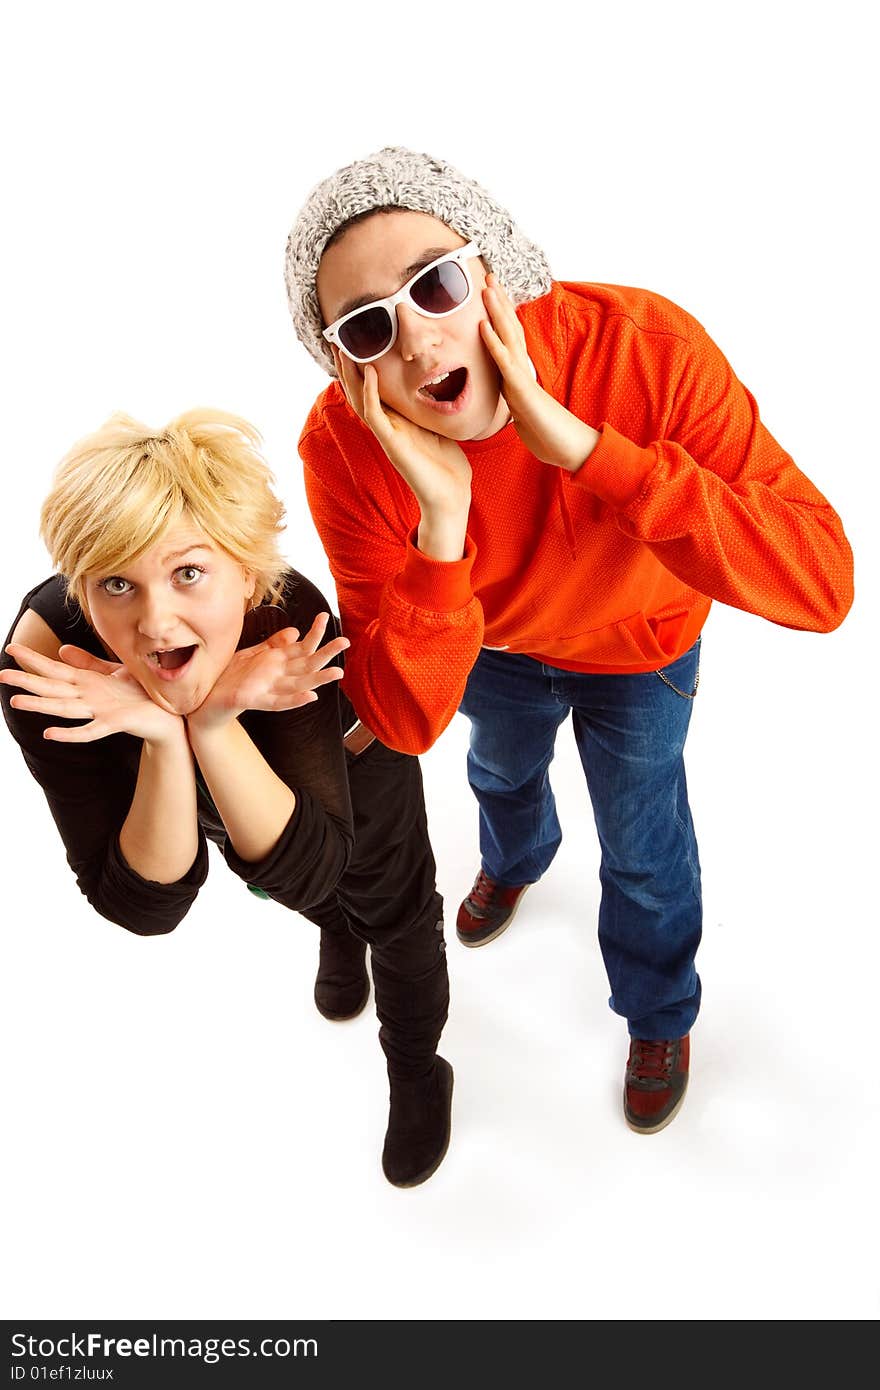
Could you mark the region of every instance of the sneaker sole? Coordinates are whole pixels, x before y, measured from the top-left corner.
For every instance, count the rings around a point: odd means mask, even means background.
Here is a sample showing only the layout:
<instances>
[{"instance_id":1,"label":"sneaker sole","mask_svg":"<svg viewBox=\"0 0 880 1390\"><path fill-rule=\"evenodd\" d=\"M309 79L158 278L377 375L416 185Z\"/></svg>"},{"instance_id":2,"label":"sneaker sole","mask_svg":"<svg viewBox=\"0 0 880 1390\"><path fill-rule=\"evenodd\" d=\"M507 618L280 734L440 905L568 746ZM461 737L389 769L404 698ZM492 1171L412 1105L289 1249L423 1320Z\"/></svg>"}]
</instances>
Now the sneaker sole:
<instances>
[{"instance_id":1,"label":"sneaker sole","mask_svg":"<svg viewBox=\"0 0 880 1390\"><path fill-rule=\"evenodd\" d=\"M529 884L524 887L507 919L493 932L476 940L470 939L470 934L456 928L456 935L459 942L468 948L475 949L490 943L504 933L511 924L528 889L533 885Z\"/></svg>"},{"instance_id":2,"label":"sneaker sole","mask_svg":"<svg viewBox=\"0 0 880 1390\"><path fill-rule=\"evenodd\" d=\"M659 1132L671 1123L680 1110L686 1096L689 1082L686 1080L683 1090L672 1110L659 1123L648 1126L641 1125L632 1121L624 1108L624 1114L625 1122L632 1132L639 1134L653 1134Z\"/></svg>"}]
</instances>

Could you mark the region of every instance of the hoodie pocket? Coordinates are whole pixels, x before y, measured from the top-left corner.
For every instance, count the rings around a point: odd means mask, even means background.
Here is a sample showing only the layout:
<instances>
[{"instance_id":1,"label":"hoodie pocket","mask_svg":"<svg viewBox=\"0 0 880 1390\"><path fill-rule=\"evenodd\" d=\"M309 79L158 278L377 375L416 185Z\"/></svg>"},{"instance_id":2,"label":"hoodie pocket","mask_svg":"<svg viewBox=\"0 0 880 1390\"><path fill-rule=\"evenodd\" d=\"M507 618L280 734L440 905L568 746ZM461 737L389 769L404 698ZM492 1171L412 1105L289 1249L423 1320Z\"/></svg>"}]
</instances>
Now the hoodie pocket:
<instances>
[{"instance_id":1,"label":"hoodie pocket","mask_svg":"<svg viewBox=\"0 0 880 1390\"><path fill-rule=\"evenodd\" d=\"M680 646L682 637L690 612L686 609L674 613L648 618L640 612L622 621L619 627L625 627L629 636L641 654L648 659L668 662L681 655Z\"/></svg>"},{"instance_id":2,"label":"hoodie pocket","mask_svg":"<svg viewBox=\"0 0 880 1390\"><path fill-rule=\"evenodd\" d=\"M640 612L599 628L563 635L557 633L542 635L531 632L510 637L507 650L535 655L551 663L556 659L593 665L644 670L646 666L660 667L668 664L682 654L681 645L691 614L689 609L682 610L650 619ZM485 645L502 650L497 641Z\"/></svg>"}]
</instances>

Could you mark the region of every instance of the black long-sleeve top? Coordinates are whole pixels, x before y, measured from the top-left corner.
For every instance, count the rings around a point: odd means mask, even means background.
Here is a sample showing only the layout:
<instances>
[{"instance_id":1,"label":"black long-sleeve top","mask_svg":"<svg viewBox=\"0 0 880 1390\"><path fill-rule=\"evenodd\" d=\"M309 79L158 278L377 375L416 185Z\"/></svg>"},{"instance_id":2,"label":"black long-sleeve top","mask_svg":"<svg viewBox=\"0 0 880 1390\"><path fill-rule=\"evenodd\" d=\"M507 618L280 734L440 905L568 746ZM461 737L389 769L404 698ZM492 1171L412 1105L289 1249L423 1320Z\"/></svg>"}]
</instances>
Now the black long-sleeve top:
<instances>
[{"instance_id":1,"label":"black long-sleeve top","mask_svg":"<svg viewBox=\"0 0 880 1390\"><path fill-rule=\"evenodd\" d=\"M330 894L348 862L353 842L352 816L342 735L354 718L335 681L318 689L318 701L284 712L245 711L239 720L276 775L295 793L296 805L275 847L261 862L245 862L235 852L196 763L199 848L188 873L176 882L165 884L141 878L122 857L118 835L129 811L136 785L143 740L123 733L79 745L44 740L43 729L77 722L14 709L9 703L15 687L0 685L3 714L30 770L46 797L80 888L100 915L140 935L170 932L189 910L208 872L207 836L219 845L230 868L245 881L291 909L302 910ZM292 570L276 606L263 605L247 613L238 647L255 645L277 629L293 625L304 635L319 612L331 610L316 586ZM53 576L26 594L3 648L26 608L36 611L59 638L106 660L107 653L59 576ZM19 668L5 650L0 653L0 668Z\"/></svg>"}]
</instances>

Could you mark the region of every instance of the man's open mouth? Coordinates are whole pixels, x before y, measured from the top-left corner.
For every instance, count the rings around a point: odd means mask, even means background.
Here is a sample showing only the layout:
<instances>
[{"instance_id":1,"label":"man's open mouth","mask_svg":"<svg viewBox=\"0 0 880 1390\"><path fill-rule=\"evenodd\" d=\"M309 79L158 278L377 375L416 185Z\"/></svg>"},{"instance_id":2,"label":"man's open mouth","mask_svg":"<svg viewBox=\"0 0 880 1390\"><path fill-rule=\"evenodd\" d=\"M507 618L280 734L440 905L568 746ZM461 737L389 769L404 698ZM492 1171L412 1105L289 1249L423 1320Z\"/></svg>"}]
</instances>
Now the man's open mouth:
<instances>
[{"instance_id":1,"label":"man's open mouth","mask_svg":"<svg viewBox=\"0 0 880 1390\"><path fill-rule=\"evenodd\" d=\"M186 646L155 651L149 654L149 660L163 670L168 671L176 670L184 666L192 656L195 650L195 645Z\"/></svg>"},{"instance_id":2,"label":"man's open mouth","mask_svg":"<svg viewBox=\"0 0 880 1390\"><path fill-rule=\"evenodd\" d=\"M454 401L460 396L466 385L468 373L467 368L461 367L451 371L443 373L419 388L419 394L437 403L450 403Z\"/></svg>"}]
</instances>

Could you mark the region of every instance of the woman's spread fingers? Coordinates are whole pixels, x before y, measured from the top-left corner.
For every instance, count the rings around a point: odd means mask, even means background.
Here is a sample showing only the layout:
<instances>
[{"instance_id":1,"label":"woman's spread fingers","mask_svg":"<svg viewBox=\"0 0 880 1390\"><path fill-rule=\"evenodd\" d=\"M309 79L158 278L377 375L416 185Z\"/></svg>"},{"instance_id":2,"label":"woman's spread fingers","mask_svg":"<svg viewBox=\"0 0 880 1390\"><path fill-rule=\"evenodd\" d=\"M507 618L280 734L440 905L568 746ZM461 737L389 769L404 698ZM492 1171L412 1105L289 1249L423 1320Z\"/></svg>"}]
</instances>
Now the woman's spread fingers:
<instances>
[{"instance_id":1,"label":"woman's spread fingers","mask_svg":"<svg viewBox=\"0 0 880 1390\"><path fill-rule=\"evenodd\" d=\"M23 670L49 676L61 674L66 674L64 664L37 652L23 644L17 643L9 643L5 649Z\"/></svg>"},{"instance_id":2,"label":"woman's spread fingers","mask_svg":"<svg viewBox=\"0 0 880 1390\"><path fill-rule=\"evenodd\" d=\"M339 667L333 666L300 675L278 685L278 692L283 704L284 700L339 680L343 677L344 671Z\"/></svg>"},{"instance_id":3,"label":"woman's spread fingers","mask_svg":"<svg viewBox=\"0 0 880 1390\"><path fill-rule=\"evenodd\" d=\"M69 681L59 680L23 671L6 670L0 674L0 680L5 684L42 696L72 696L74 688Z\"/></svg>"},{"instance_id":4,"label":"woman's spread fingers","mask_svg":"<svg viewBox=\"0 0 880 1390\"><path fill-rule=\"evenodd\" d=\"M73 743L79 743L95 741L105 736L108 731L99 726L98 722L93 720L90 723L72 727L50 727L44 730L43 737L50 741Z\"/></svg>"},{"instance_id":5,"label":"woman's spread fingers","mask_svg":"<svg viewBox=\"0 0 880 1390\"><path fill-rule=\"evenodd\" d=\"M31 695L75 695L78 688L75 681L67 680L67 674L60 663L56 663L56 668L50 676L39 676L33 671L0 671L0 679L4 685L15 685L23 691L31 691Z\"/></svg>"},{"instance_id":6,"label":"woman's spread fingers","mask_svg":"<svg viewBox=\"0 0 880 1390\"><path fill-rule=\"evenodd\" d=\"M60 697L56 698L34 695L15 695L10 702L15 709L40 713L49 716L73 719L88 719L92 717L92 713L82 700Z\"/></svg>"},{"instance_id":7,"label":"woman's spread fingers","mask_svg":"<svg viewBox=\"0 0 880 1390\"><path fill-rule=\"evenodd\" d=\"M315 672L321 670L345 648L338 645L339 640L346 640L338 639L312 653L300 653L297 659L300 666L300 674L307 679Z\"/></svg>"},{"instance_id":8,"label":"woman's spread fingers","mask_svg":"<svg viewBox=\"0 0 880 1390\"><path fill-rule=\"evenodd\" d=\"M310 628L300 644L300 650L310 655L316 651L326 630L329 619L329 613L319 613L314 620Z\"/></svg>"},{"instance_id":9,"label":"woman's spread fingers","mask_svg":"<svg viewBox=\"0 0 880 1390\"><path fill-rule=\"evenodd\" d=\"M344 637L333 638L325 645L321 646L321 641L326 632L329 621L329 614L318 614L306 636L300 641L295 643L290 641L280 644L289 647L289 656L296 658L305 656L310 657L318 655L322 664L350 646L349 640ZM292 631L285 628L285 632Z\"/></svg>"},{"instance_id":10,"label":"woman's spread fingers","mask_svg":"<svg viewBox=\"0 0 880 1390\"><path fill-rule=\"evenodd\" d=\"M335 657L350 647L349 639L341 637L333 640L319 649L317 655L320 656L322 663L326 663L327 660Z\"/></svg>"},{"instance_id":11,"label":"woman's spread fingers","mask_svg":"<svg viewBox=\"0 0 880 1390\"><path fill-rule=\"evenodd\" d=\"M9 668L0 671L0 684L3 684L15 687L24 688L25 682L22 671Z\"/></svg>"},{"instance_id":12,"label":"woman's spread fingers","mask_svg":"<svg viewBox=\"0 0 880 1390\"><path fill-rule=\"evenodd\" d=\"M328 662L333 661L344 648L340 648L335 642L313 653L305 654L300 651L288 664L287 673L282 679L302 680L306 683L310 682L316 674L326 667Z\"/></svg>"},{"instance_id":13,"label":"woman's spread fingers","mask_svg":"<svg viewBox=\"0 0 880 1390\"><path fill-rule=\"evenodd\" d=\"M63 644L59 650L59 657L65 665L102 674L113 674L119 670L120 663L104 660L72 644Z\"/></svg>"},{"instance_id":14,"label":"woman's spread fingers","mask_svg":"<svg viewBox=\"0 0 880 1390\"><path fill-rule=\"evenodd\" d=\"M294 627L286 627L274 632L260 645L266 649L281 649L296 645L299 640L299 630Z\"/></svg>"}]
</instances>

